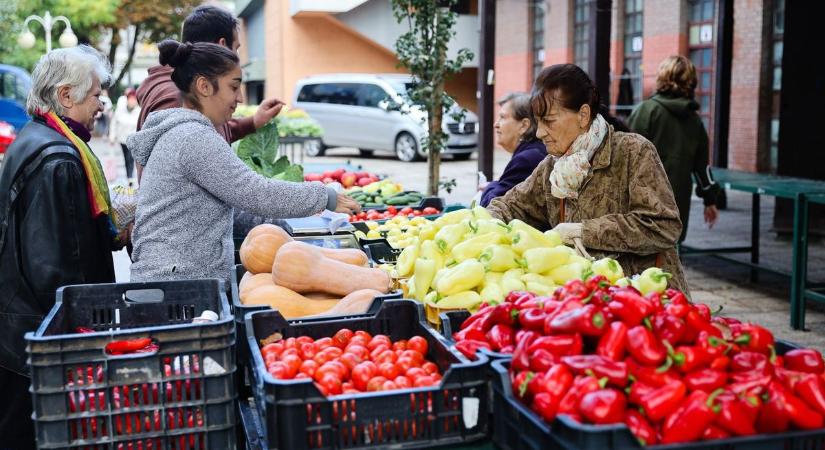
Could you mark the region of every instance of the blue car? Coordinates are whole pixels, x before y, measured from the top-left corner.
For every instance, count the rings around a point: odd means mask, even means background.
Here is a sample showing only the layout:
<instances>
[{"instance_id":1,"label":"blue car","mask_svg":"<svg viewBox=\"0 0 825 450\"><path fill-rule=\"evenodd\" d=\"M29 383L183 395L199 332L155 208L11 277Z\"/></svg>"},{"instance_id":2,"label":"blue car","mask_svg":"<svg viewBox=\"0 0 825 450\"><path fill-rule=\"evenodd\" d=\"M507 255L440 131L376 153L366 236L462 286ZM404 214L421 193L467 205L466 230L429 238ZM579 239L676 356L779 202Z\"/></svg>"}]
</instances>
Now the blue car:
<instances>
[{"instance_id":1,"label":"blue car","mask_svg":"<svg viewBox=\"0 0 825 450\"><path fill-rule=\"evenodd\" d=\"M24 69L14 66L0 64L0 159L1 161L6 149L14 139L16 135L30 119L26 112L26 99L31 88L31 77Z\"/></svg>"}]
</instances>

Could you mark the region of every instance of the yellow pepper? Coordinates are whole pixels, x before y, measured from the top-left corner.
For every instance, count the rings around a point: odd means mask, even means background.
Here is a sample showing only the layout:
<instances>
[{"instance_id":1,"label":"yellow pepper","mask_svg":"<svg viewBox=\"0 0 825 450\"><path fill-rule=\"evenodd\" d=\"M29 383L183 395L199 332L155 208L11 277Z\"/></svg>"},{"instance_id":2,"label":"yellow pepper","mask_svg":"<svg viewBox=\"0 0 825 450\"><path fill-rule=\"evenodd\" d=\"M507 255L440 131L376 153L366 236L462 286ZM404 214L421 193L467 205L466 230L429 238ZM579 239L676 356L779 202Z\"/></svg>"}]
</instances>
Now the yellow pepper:
<instances>
[{"instance_id":1,"label":"yellow pepper","mask_svg":"<svg viewBox=\"0 0 825 450\"><path fill-rule=\"evenodd\" d=\"M435 262L436 270L437 271L442 268L445 264L444 257L439 250L435 241L430 240L428 241L422 241L419 248L419 257L432 260Z\"/></svg>"},{"instance_id":2,"label":"yellow pepper","mask_svg":"<svg viewBox=\"0 0 825 450\"><path fill-rule=\"evenodd\" d=\"M458 263L471 258L477 258L482 252L486 248L491 245L498 244L500 241L501 235L496 233L486 233L488 234L478 235L455 245L452 250L452 256Z\"/></svg>"},{"instance_id":3,"label":"yellow pepper","mask_svg":"<svg viewBox=\"0 0 825 450\"><path fill-rule=\"evenodd\" d=\"M480 286L482 288L486 287L491 284L500 285L504 274L500 272L486 272L483 280Z\"/></svg>"},{"instance_id":4,"label":"yellow pepper","mask_svg":"<svg viewBox=\"0 0 825 450\"><path fill-rule=\"evenodd\" d=\"M474 259L469 259L446 270L449 270L437 279L436 285L436 289L440 295L447 296L472 289L479 285L483 281L485 272L484 267L480 262Z\"/></svg>"},{"instance_id":5,"label":"yellow pepper","mask_svg":"<svg viewBox=\"0 0 825 450\"><path fill-rule=\"evenodd\" d=\"M498 303L502 302L506 295L500 285L495 283L492 283L487 285L481 290L480 294L481 300L490 303Z\"/></svg>"},{"instance_id":6,"label":"yellow pepper","mask_svg":"<svg viewBox=\"0 0 825 450\"><path fill-rule=\"evenodd\" d=\"M528 250L538 248L552 248L557 246L555 242L540 233L536 234L527 232L526 230L520 229L521 230L516 230L511 233L512 247L520 255Z\"/></svg>"},{"instance_id":7,"label":"yellow pepper","mask_svg":"<svg viewBox=\"0 0 825 450\"><path fill-rule=\"evenodd\" d=\"M425 297L423 302L428 303L434 305L436 304L439 298L438 292L434 291L430 291Z\"/></svg>"},{"instance_id":8,"label":"yellow pepper","mask_svg":"<svg viewBox=\"0 0 825 450\"><path fill-rule=\"evenodd\" d=\"M552 296L555 290L556 290L556 286L554 285L549 286L542 283L530 282L526 282L525 287L526 291L531 292L537 295L542 296Z\"/></svg>"},{"instance_id":9,"label":"yellow pepper","mask_svg":"<svg viewBox=\"0 0 825 450\"><path fill-rule=\"evenodd\" d=\"M476 234L498 233L509 242L510 238L509 234L510 232L510 227L502 221L498 219L492 219L490 220L480 220L473 222L474 229Z\"/></svg>"},{"instance_id":10,"label":"yellow pepper","mask_svg":"<svg viewBox=\"0 0 825 450\"><path fill-rule=\"evenodd\" d=\"M559 285L563 285L568 281L575 279L583 279L583 274L586 269L579 263L575 262L560 266L550 271L548 275L552 278L555 283Z\"/></svg>"},{"instance_id":11,"label":"yellow pepper","mask_svg":"<svg viewBox=\"0 0 825 450\"><path fill-rule=\"evenodd\" d=\"M603 275L609 280L611 284L615 284L620 279L624 277L624 273L622 267L615 259L609 258L602 258L592 263L591 268L595 275Z\"/></svg>"},{"instance_id":12,"label":"yellow pepper","mask_svg":"<svg viewBox=\"0 0 825 450\"><path fill-rule=\"evenodd\" d=\"M446 308L455 309L459 308L464 309L471 309L481 303L481 297L476 291L463 291L441 298L437 303L438 308Z\"/></svg>"},{"instance_id":13,"label":"yellow pepper","mask_svg":"<svg viewBox=\"0 0 825 450\"><path fill-rule=\"evenodd\" d=\"M520 279L525 283L540 283L545 285L549 287L555 287L556 284L552 277L544 275L533 273L525 273Z\"/></svg>"},{"instance_id":14,"label":"yellow pepper","mask_svg":"<svg viewBox=\"0 0 825 450\"><path fill-rule=\"evenodd\" d=\"M546 273L554 269L567 263L572 255L573 250L565 246L558 246L550 248L544 247L532 248L524 252L523 257L520 262L523 268L532 273Z\"/></svg>"},{"instance_id":15,"label":"yellow pepper","mask_svg":"<svg viewBox=\"0 0 825 450\"><path fill-rule=\"evenodd\" d=\"M511 236L513 236L515 232L520 231L524 231L530 235L536 240L541 241L545 240L547 237L543 233L532 226L518 219L514 219L510 221L509 225L511 229Z\"/></svg>"},{"instance_id":16,"label":"yellow pepper","mask_svg":"<svg viewBox=\"0 0 825 450\"><path fill-rule=\"evenodd\" d=\"M631 281L628 277L624 277L615 281L613 284L620 287L626 287L631 286Z\"/></svg>"},{"instance_id":17,"label":"yellow pepper","mask_svg":"<svg viewBox=\"0 0 825 450\"><path fill-rule=\"evenodd\" d=\"M590 269L591 265L592 265L592 261L575 253L574 253L570 255L570 257L568 263L572 263L574 262L579 263L586 269Z\"/></svg>"},{"instance_id":18,"label":"yellow pepper","mask_svg":"<svg viewBox=\"0 0 825 450\"><path fill-rule=\"evenodd\" d=\"M501 287L505 295L513 291L522 291L526 289L525 283L521 281L521 277L525 274L524 270L519 268L515 268L507 271L504 274L501 281Z\"/></svg>"},{"instance_id":19,"label":"yellow pepper","mask_svg":"<svg viewBox=\"0 0 825 450\"><path fill-rule=\"evenodd\" d=\"M401 254L398 256L396 264L396 269L400 277L405 277L412 273L417 257L418 259L420 246L416 238L416 241L402 250Z\"/></svg>"},{"instance_id":20,"label":"yellow pepper","mask_svg":"<svg viewBox=\"0 0 825 450\"><path fill-rule=\"evenodd\" d=\"M420 240L425 241L432 240L436 234L439 230L439 228L431 224L428 224L421 226L419 231L418 236Z\"/></svg>"},{"instance_id":21,"label":"yellow pepper","mask_svg":"<svg viewBox=\"0 0 825 450\"><path fill-rule=\"evenodd\" d=\"M478 259L485 264L485 269L489 271L499 272L503 272L518 266L518 255L513 251L511 247L506 245L496 244L487 247L481 254Z\"/></svg>"},{"instance_id":22,"label":"yellow pepper","mask_svg":"<svg viewBox=\"0 0 825 450\"><path fill-rule=\"evenodd\" d=\"M480 206L476 206L472 208L473 216L478 220L491 220L493 217L484 207Z\"/></svg>"},{"instance_id":23,"label":"yellow pepper","mask_svg":"<svg viewBox=\"0 0 825 450\"><path fill-rule=\"evenodd\" d=\"M404 293L405 298L410 298L415 299L416 297L415 274L408 279L402 284L402 288L405 292Z\"/></svg>"},{"instance_id":24,"label":"yellow pepper","mask_svg":"<svg viewBox=\"0 0 825 450\"><path fill-rule=\"evenodd\" d=\"M550 241L555 243L554 247L555 246L562 245L562 240L558 232L554 230L548 230L543 233L545 237L549 239Z\"/></svg>"},{"instance_id":25,"label":"yellow pepper","mask_svg":"<svg viewBox=\"0 0 825 450\"><path fill-rule=\"evenodd\" d=\"M452 211L445 214L435 220L434 223L436 226L441 227L454 224L458 224L465 219L471 219L473 216L472 210L468 209L459 209L461 210Z\"/></svg>"},{"instance_id":26,"label":"yellow pepper","mask_svg":"<svg viewBox=\"0 0 825 450\"><path fill-rule=\"evenodd\" d=\"M660 268L656 267L651 267L644 270L635 281L634 287L636 287L644 296L652 292L663 293L667 288L668 280L673 276L669 273L665 272Z\"/></svg>"},{"instance_id":27,"label":"yellow pepper","mask_svg":"<svg viewBox=\"0 0 825 450\"><path fill-rule=\"evenodd\" d=\"M437 232L434 238L439 250L445 255L449 255L453 247L462 241L463 237L469 230L469 225L465 223L446 225Z\"/></svg>"},{"instance_id":28,"label":"yellow pepper","mask_svg":"<svg viewBox=\"0 0 825 450\"><path fill-rule=\"evenodd\" d=\"M414 285L414 289L415 293L414 298L423 301L431 286L437 269L435 260L422 258L417 258L415 263L414 282L411 278L410 283Z\"/></svg>"}]
</instances>

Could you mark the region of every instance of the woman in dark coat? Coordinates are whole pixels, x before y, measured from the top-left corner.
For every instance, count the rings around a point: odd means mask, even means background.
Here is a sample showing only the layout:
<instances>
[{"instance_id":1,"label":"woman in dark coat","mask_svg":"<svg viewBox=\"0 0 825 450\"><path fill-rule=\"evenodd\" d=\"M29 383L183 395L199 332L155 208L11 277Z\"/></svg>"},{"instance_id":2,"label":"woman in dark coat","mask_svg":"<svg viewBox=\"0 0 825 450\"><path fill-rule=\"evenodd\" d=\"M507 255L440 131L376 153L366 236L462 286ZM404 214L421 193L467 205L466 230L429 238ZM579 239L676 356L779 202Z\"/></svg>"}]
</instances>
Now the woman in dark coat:
<instances>
[{"instance_id":1,"label":"woman in dark coat","mask_svg":"<svg viewBox=\"0 0 825 450\"><path fill-rule=\"evenodd\" d=\"M697 83L696 71L691 61L683 56L669 56L660 65L656 81L657 91L654 96L640 104L632 113L628 123L632 131L642 135L654 144L662 162L673 190L683 227L679 241L684 241L688 226L692 183L691 174L697 183L696 194L703 199L705 207L704 214L705 223L712 227L718 218L718 211L715 205L719 187L713 179L709 165L708 136L700 117L697 113L699 105L694 99L694 93Z\"/></svg>"},{"instance_id":2,"label":"woman in dark coat","mask_svg":"<svg viewBox=\"0 0 825 450\"><path fill-rule=\"evenodd\" d=\"M532 115L529 94L517 93L507 96L499 102L500 107L499 118L495 124L496 135L498 143L504 150L513 155L510 161L505 168L499 180L490 182L484 188L481 198L481 205L486 207L492 199L503 195L512 188L526 179L547 155L546 149L543 143L536 138L536 122Z\"/></svg>"}]
</instances>

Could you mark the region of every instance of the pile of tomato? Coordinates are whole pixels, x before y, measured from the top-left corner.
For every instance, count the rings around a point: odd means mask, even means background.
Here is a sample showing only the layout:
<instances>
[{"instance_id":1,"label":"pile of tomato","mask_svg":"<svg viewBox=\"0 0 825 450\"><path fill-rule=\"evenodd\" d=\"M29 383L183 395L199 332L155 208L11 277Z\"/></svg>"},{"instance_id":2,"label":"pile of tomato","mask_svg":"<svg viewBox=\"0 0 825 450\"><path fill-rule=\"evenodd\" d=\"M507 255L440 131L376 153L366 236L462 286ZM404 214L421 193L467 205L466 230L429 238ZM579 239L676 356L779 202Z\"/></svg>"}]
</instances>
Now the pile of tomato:
<instances>
[{"instance_id":1,"label":"pile of tomato","mask_svg":"<svg viewBox=\"0 0 825 450\"><path fill-rule=\"evenodd\" d=\"M432 386L438 384L442 378L437 365L427 360L428 342L424 337L414 336L409 339L392 342L388 336L380 334L374 336L364 331L353 331L345 328L336 332L334 336L316 339L306 336L288 338L262 346L261 351L268 371L275 379L312 379L322 394L326 396Z\"/></svg>"},{"instance_id":2,"label":"pile of tomato","mask_svg":"<svg viewBox=\"0 0 825 450\"><path fill-rule=\"evenodd\" d=\"M409 217L410 218L420 216L436 215L442 213L439 209L432 207L428 207L421 209L415 209L412 207L404 207L399 209L394 206L388 206L386 211L382 212L371 209L349 216L349 222L354 222L391 219L397 216Z\"/></svg>"}]
</instances>

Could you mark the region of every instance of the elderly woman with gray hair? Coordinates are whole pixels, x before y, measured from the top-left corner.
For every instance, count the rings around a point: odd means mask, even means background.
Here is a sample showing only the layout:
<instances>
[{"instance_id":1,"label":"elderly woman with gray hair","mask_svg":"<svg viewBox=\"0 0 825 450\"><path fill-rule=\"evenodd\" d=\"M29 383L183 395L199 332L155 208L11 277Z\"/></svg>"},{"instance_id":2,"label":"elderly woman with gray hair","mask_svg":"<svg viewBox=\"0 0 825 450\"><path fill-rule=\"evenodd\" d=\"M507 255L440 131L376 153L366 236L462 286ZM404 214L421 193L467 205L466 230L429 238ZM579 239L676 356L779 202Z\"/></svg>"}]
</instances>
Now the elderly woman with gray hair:
<instances>
[{"instance_id":1,"label":"elderly woman with gray hair","mask_svg":"<svg viewBox=\"0 0 825 450\"><path fill-rule=\"evenodd\" d=\"M17 449L34 449L35 444L24 333L35 330L54 304L56 288L73 284L115 282L112 251L120 246L107 184L100 163L88 146L95 116L103 108L98 97L111 80L110 67L104 57L90 46L53 50L40 59L32 74L32 88L27 101L27 110L32 119L21 131L8 149L0 177L0 317L0 385L4 386L4 403L0 411L0 446Z\"/></svg>"},{"instance_id":2,"label":"elderly woman with gray hair","mask_svg":"<svg viewBox=\"0 0 825 450\"><path fill-rule=\"evenodd\" d=\"M500 107L498 119L494 125L498 143L503 149L512 155L499 180L488 183L483 189L480 204L486 207L493 199L504 195L512 188L526 179L547 155L546 147L536 136L537 125L532 113L529 94L523 93L510 93L497 103Z\"/></svg>"}]
</instances>

